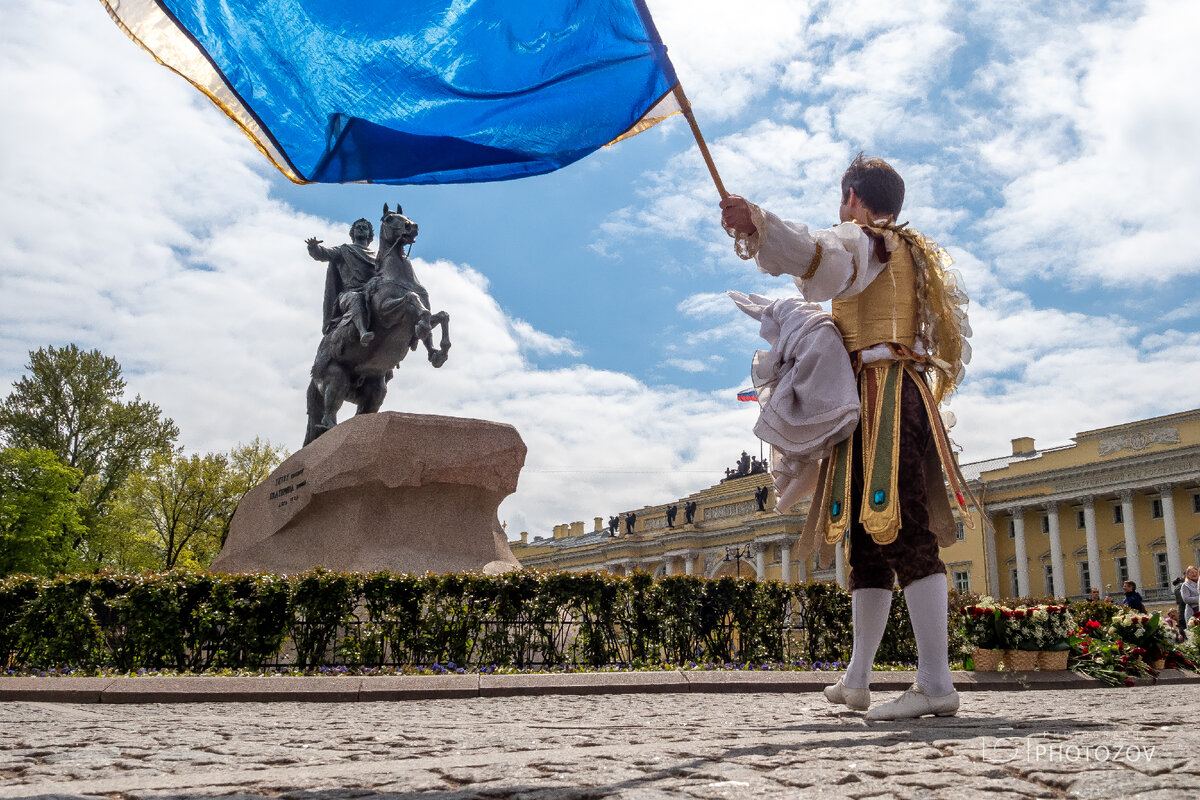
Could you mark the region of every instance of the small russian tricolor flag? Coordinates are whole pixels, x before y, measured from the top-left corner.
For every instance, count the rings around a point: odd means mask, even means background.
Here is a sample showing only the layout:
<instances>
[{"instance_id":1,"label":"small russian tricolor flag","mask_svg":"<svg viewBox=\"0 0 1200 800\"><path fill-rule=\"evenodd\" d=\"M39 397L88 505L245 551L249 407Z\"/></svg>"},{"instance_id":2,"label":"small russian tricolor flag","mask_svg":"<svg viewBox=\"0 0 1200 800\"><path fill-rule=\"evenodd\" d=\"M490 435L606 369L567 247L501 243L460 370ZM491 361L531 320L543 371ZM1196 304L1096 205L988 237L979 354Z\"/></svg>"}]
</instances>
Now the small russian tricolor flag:
<instances>
[{"instance_id":1,"label":"small russian tricolor flag","mask_svg":"<svg viewBox=\"0 0 1200 800\"><path fill-rule=\"evenodd\" d=\"M758 400L757 390L753 388L743 390L738 393L737 398L740 401L749 402Z\"/></svg>"}]
</instances>

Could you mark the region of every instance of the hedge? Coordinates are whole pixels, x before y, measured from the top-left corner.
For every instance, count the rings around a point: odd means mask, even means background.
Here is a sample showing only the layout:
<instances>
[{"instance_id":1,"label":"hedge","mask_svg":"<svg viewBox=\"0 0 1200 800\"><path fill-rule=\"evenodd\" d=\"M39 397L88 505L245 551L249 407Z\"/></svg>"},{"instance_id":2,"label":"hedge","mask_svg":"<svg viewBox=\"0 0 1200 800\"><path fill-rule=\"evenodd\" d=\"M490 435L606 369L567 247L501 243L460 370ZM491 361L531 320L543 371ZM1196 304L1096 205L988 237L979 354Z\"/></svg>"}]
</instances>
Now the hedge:
<instances>
[{"instance_id":1,"label":"hedge","mask_svg":"<svg viewBox=\"0 0 1200 800\"><path fill-rule=\"evenodd\" d=\"M147 575L67 575L52 579L18 576L0 580L0 665L10 672L54 669L174 670L191 673L229 669L414 666L596 668L617 664L629 666L744 663L801 665L848 660L852 643L849 593L832 583L787 584L730 578L710 580L694 576L651 577L641 572L624 578L600 573L548 573L517 571L495 576L472 574L423 575L340 573L318 569L295 576L264 574L225 575L179 571ZM876 663L912 664L917 658L903 596L898 590ZM952 595L950 625L952 659L966 651Z\"/></svg>"}]
</instances>

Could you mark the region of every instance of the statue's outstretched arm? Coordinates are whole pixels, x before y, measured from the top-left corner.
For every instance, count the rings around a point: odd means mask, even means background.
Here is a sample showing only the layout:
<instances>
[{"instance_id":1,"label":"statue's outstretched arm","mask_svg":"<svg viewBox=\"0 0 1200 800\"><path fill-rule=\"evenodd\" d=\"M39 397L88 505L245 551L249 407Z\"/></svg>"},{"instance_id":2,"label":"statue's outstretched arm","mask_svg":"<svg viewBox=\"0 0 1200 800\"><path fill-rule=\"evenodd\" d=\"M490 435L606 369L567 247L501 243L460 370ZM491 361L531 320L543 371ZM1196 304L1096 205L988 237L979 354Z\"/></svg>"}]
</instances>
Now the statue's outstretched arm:
<instances>
[{"instance_id":1,"label":"statue's outstretched arm","mask_svg":"<svg viewBox=\"0 0 1200 800\"><path fill-rule=\"evenodd\" d=\"M335 256L335 251L321 246L321 240L311 236L306 242L309 254L314 259L320 261L328 262L333 260Z\"/></svg>"}]
</instances>

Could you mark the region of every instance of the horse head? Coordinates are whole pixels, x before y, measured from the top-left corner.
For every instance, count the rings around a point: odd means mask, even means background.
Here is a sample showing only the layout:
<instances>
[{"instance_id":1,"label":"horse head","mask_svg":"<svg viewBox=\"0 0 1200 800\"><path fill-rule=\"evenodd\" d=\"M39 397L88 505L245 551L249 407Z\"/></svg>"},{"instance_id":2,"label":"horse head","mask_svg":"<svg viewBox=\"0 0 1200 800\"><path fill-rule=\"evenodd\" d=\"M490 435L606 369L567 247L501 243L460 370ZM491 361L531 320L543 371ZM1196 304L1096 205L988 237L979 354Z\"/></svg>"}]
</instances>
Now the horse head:
<instances>
[{"instance_id":1,"label":"horse head","mask_svg":"<svg viewBox=\"0 0 1200 800\"><path fill-rule=\"evenodd\" d=\"M403 215L402 207L398 205L394 211L390 210L388 204L384 203L379 236L381 253L385 252L395 245L403 246L412 244L418 234L418 224Z\"/></svg>"}]
</instances>

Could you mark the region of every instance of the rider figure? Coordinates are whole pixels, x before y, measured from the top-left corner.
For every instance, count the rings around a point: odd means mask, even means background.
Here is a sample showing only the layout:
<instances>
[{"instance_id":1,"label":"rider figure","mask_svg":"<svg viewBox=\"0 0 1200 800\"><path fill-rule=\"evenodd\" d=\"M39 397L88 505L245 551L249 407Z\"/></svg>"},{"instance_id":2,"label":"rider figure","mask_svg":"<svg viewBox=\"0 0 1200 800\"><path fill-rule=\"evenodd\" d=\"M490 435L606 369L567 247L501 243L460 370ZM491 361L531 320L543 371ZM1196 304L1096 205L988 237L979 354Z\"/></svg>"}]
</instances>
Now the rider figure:
<instances>
[{"instance_id":1,"label":"rider figure","mask_svg":"<svg viewBox=\"0 0 1200 800\"><path fill-rule=\"evenodd\" d=\"M376 336L369 329L370 321L364 285L376 274L376 255L369 247L374 238L373 224L362 217L350 227L350 236L353 242L332 248L321 247L321 240L314 238L307 239L308 252L313 259L328 262L324 300L322 334L329 334L344 317L348 317L358 331L360 344L366 347Z\"/></svg>"}]
</instances>

